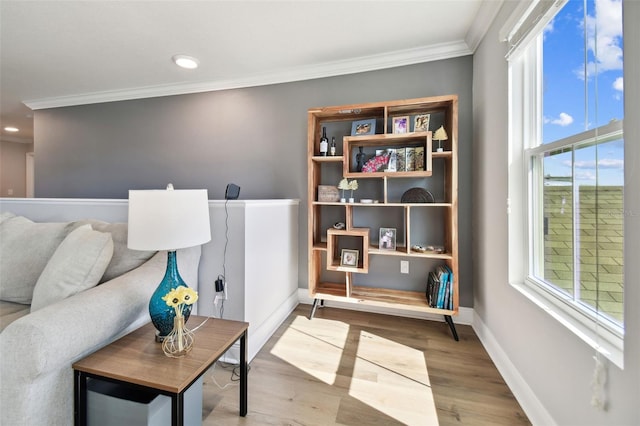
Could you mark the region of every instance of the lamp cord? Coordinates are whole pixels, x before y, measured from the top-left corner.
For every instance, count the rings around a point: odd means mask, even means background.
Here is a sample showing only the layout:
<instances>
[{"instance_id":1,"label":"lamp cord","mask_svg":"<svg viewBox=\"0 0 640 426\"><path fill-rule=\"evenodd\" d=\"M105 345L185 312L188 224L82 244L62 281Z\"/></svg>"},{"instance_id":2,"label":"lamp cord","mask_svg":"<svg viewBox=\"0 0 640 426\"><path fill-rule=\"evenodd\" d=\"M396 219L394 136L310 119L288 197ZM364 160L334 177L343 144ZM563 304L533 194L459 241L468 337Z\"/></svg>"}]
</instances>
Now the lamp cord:
<instances>
[{"instance_id":1,"label":"lamp cord","mask_svg":"<svg viewBox=\"0 0 640 426\"><path fill-rule=\"evenodd\" d=\"M228 212L228 199L226 199L224 204L225 212L225 242L223 252L223 261L222 266L223 272L224 294L227 295L226 271L226 256L227 248L229 240L229 230L228 221L229 217ZM225 298L223 298L221 302L220 313L220 318L222 319L224 314L224 310Z\"/></svg>"}]
</instances>

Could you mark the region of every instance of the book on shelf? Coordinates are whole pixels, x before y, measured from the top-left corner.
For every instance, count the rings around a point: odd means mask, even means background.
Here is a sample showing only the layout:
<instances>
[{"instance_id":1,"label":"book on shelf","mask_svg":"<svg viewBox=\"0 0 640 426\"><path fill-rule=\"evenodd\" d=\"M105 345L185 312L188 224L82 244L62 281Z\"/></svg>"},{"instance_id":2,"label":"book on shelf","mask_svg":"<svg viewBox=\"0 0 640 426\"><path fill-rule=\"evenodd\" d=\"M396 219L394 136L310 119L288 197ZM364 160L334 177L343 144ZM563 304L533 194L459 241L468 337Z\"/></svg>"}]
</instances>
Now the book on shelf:
<instances>
[{"instance_id":1,"label":"book on shelf","mask_svg":"<svg viewBox=\"0 0 640 426\"><path fill-rule=\"evenodd\" d=\"M415 169L416 162L415 161L415 148L411 147L408 147L404 149L406 154L405 156L406 160L405 161L405 170L408 171L414 171Z\"/></svg>"},{"instance_id":2,"label":"book on shelf","mask_svg":"<svg viewBox=\"0 0 640 426\"><path fill-rule=\"evenodd\" d=\"M424 147L416 147L415 150L415 170L417 171L421 171L425 170L424 157Z\"/></svg>"},{"instance_id":3,"label":"book on shelf","mask_svg":"<svg viewBox=\"0 0 640 426\"><path fill-rule=\"evenodd\" d=\"M396 149L392 148L391 148L386 150L386 151L389 156L389 161L387 165L387 169L384 171L393 172L397 171L397 158Z\"/></svg>"},{"instance_id":4,"label":"book on shelf","mask_svg":"<svg viewBox=\"0 0 640 426\"><path fill-rule=\"evenodd\" d=\"M436 270L439 276L440 286L438 293L438 295L436 307L443 309L444 307L444 301L446 289L448 281L448 275L444 267L440 266Z\"/></svg>"},{"instance_id":5,"label":"book on shelf","mask_svg":"<svg viewBox=\"0 0 640 426\"><path fill-rule=\"evenodd\" d=\"M406 160L405 156L406 154L406 150L403 146L403 148L397 148L396 151L396 168L398 172L406 171Z\"/></svg>"},{"instance_id":6,"label":"book on shelf","mask_svg":"<svg viewBox=\"0 0 640 426\"><path fill-rule=\"evenodd\" d=\"M453 272L451 268L447 265L443 265L447 271L448 281L449 295L448 302L449 303L445 304L445 309L453 310L453 298L454 284L453 286L454 279Z\"/></svg>"},{"instance_id":7,"label":"book on shelf","mask_svg":"<svg viewBox=\"0 0 640 426\"><path fill-rule=\"evenodd\" d=\"M430 307L441 309L447 309L451 310L453 307L453 277L452 270L446 265L441 265L429 273L425 295L428 303Z\"/></svg>"},{"instance_id":8,"label":"book on shelf","mask_svg":"<svg viewBox=\"0 0 640 426\"><path fill-rule=\"evenodd\" d=\"M426 295L427 302L430 307L436 307L436 303L438 291L440 286L440 282L438 277L434 271L429 273L427 284L426 292L425 297Z\"/></svg>"}]
</instances>

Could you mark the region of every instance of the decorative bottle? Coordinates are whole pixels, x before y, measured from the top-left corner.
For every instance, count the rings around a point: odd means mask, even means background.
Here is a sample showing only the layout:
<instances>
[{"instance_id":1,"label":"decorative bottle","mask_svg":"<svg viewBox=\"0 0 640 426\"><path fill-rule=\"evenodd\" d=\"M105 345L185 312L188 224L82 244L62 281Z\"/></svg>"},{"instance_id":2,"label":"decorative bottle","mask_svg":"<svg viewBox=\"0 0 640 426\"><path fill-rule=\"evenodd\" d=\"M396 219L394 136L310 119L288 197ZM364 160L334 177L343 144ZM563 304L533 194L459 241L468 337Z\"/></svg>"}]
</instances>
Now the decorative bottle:
<instances>
[{"instance_id":1,"label":"decorative bottle","mask_svg":"<svg viewBox=\"0 0 640 426\"><path fill-rule=\"evenodd\" d=\"M335 137L332 137L332 139L330 147L330 154L331 156L335 156L336 154L336 146Z\"/></svg>"},{"instance_id":2,"label":"decorative bottle","mask_svg":"<svg viewBox=\"0 0 640 426\"><path fill-rule=\"evenodd\" d=\"M320 142L320 154L323 156L327 156L328 146L328 139L326 135L326 129L324 126L322 129L322 136Z\"/></svg>"}]
</instances>

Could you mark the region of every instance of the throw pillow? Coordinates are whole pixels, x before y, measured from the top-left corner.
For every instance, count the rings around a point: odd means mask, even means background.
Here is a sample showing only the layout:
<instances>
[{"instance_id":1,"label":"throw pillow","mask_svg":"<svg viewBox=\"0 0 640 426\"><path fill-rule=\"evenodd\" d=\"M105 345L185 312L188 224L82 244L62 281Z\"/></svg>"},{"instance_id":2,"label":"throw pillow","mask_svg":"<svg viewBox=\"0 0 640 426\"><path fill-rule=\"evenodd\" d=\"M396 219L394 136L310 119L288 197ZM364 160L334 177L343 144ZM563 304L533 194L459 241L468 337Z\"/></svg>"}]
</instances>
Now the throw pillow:
<instances>
[{"instance_id":1,"label":"throw pillow","mask_svg":"<svg viewBox=\"0 0 640 426\"><path fill-rule=\"evenodd\" d=\"M0 300L30 305L35 284L47 263L61 242L74 227L74 223L36 223L22 216L6 217L0 224Z\"/></svg>"},{"instance_id":2,"label":"throw pillow","mask_svg":"<svg viewBox=\"0 0 640 426\"><path fill-rule=\"evenodd\" d=\"M105 271L113 255L113 242L110 234L92 230L91 226L87 224L79 227L70 233L59 246L45 267L34 288L31 312L37 310L97 285Z\"/></svg>"},{"instance_id":3,"label":"throw pillow","mask_svg":"<svg viewBox=\"0 0 640 426\"><path fill-rule=\"evenodd\" d=\"M114 245L114 250L112 259L100 282L104 282L108 281L140 266L146 262L155 255L156 251L150 251L132 250L127 247L128 237L128 227L127 223L110 223L92 219L90 220L85 220L78 222L84 224L89 223L95 231L110 233L112 237Z\"/></svg>"}]
</instances>

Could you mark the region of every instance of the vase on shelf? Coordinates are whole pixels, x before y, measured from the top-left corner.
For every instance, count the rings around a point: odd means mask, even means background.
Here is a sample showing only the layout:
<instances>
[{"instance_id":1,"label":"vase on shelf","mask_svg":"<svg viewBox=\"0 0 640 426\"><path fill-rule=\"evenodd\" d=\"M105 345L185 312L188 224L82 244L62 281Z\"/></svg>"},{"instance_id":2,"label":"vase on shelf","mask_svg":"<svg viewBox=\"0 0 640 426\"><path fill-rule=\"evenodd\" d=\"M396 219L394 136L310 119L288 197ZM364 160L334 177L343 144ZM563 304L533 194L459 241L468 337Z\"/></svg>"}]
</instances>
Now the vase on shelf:
<instances>
[{"instance_id":1,"label":"vase on shelf","mask_svg":"<svg viewBox=\"0 0 640 426\"><path fill-rule=\"evenodd\" d=\"M162 343L162 349L166 356L176 358L184 356L192 349L194 341L194 333L185 327L185 317L181 315L174 317L174 325L172 330L164 339Z\"/></svg>"}]
</instances>

